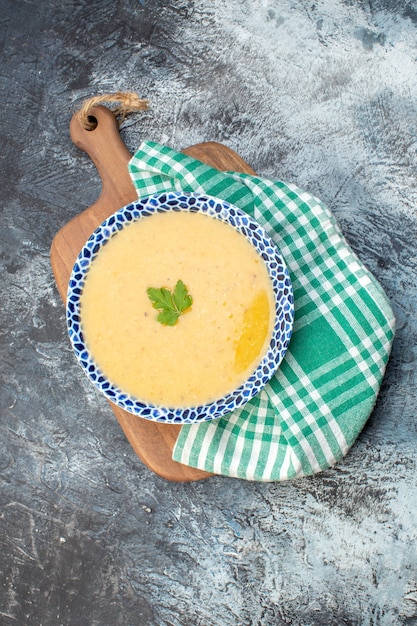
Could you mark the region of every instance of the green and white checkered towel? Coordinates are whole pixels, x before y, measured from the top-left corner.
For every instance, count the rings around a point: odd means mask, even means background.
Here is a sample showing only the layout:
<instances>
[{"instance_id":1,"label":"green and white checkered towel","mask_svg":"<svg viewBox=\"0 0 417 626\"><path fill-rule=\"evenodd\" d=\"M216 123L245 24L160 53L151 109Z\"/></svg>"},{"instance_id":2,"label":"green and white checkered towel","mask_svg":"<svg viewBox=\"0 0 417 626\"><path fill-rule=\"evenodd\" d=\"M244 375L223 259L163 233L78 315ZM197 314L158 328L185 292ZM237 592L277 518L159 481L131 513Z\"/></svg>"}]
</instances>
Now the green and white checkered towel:
<instances>
[{"instance_id":1,"label":"green and white checkered towel","mask_svg":"<svg viewBox=\"0 0 417 626\"><path fill-rule=\"evenodd\" d=\"M182 427L173 452L173 459L189 466L218 474L260 481L280 481L313 474L332 466L348 452L373 409L388 359L394 335L395 319L387 297L381 287L349 247L330 211L316 198L292 185L234 172L223 173L171 148L147 141L143 143L129 163L129 171L140 197L171 190L212 195L236 205L255 218L274 240L286 261L292 279L295 303L295 322L289 349L277 373L267 386L242 408L220 419Z\"/></svg>"}]
</instances>

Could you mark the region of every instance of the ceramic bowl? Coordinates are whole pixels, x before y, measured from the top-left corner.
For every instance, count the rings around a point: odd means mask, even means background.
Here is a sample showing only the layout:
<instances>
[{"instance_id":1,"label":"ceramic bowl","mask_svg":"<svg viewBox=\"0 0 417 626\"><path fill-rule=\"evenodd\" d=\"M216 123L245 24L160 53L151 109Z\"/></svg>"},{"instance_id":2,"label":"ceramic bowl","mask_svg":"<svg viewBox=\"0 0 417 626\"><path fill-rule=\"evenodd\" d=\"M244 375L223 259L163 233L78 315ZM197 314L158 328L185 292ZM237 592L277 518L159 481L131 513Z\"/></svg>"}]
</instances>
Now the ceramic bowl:
<instances>
[{"instance_id":1,"label":"ceramic bowl","mask_svg":"<svg viewBox=\"0 0 417 626\"><path fill-rule=\"evenodd\" d=\"M286 352L290 340L294 317L293 294L289 274L281 254L275 243L258 223L239 208L219 199L208 196L170 192L140 199L120 209L103 222L90 237L79 254L71 275L68 288L66 313L69 336L77 359L88 378L109 400L128 412L153 421L178 424L195 423L220 417L243 406L265 386L278 369ZM272 283L275 296L276 315L272 336L266 354L259 365L246 381L231 393L211 403L187 408L173 408L148 404L128 394L105 377L95 362L84 341L81 318L80 299L89 267L107 241L135 220L142 220L160 211L198 211L229 224L246 238L257 251L264 261Z\"/></svg>"}]
</instances>

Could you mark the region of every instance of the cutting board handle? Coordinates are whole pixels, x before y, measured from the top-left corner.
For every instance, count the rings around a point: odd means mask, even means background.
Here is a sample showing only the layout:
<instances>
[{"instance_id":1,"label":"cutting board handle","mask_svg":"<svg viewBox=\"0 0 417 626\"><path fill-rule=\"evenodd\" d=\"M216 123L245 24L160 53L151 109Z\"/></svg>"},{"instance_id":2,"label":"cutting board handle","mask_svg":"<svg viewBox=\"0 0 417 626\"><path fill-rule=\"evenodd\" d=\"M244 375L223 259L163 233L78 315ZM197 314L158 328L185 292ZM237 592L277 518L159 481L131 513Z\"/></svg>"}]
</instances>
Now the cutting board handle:
<instances>
[{"instance_id":1,"label":"cutting board handle","mask_svg":"<svg viewBox=\"0 0 417 626\"><path fill-rule=\"evenodd\" d=\"M108 108L99 105L92 108L90 114L97 122L96 127L90 131L84 128L77 113L72 118L70 125L70 135L74 144L89 155L96 167L102 181L102 187L101 196L105 196L110 202L114 201L113 207L119 208L137 198L137 194L134 188L129 175L127 165L132 156L121 138L116 118Z\"/></svg>"}]
</instances>

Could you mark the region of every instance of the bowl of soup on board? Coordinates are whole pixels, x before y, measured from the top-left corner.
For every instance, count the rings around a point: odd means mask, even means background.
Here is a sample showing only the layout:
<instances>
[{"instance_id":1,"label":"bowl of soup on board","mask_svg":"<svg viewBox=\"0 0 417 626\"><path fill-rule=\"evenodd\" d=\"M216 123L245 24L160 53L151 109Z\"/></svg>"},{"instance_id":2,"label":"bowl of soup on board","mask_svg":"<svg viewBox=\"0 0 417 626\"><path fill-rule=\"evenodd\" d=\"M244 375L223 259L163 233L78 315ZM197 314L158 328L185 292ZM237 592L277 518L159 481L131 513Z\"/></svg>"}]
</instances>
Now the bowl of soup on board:
<instances>
[{"instance_id":1,"label":"bowl of soup on board","mask_svg":"<svg viewBox=\"0 0 417 626\"><path fill-rule=\"evenodd\" d=\"M290 341L294 316L293 295L289 274L279 249L257 222L237 207L213 197L177 192L169 192L138 200L117 211L98 227L83 247L74 266L69 282L66 313L69 336L78 361L90 381L111 401L127 411L147 419L169 423L192 423L217 418L241 407L264 387L278 369Z\"/></svg>"}]
</instances>

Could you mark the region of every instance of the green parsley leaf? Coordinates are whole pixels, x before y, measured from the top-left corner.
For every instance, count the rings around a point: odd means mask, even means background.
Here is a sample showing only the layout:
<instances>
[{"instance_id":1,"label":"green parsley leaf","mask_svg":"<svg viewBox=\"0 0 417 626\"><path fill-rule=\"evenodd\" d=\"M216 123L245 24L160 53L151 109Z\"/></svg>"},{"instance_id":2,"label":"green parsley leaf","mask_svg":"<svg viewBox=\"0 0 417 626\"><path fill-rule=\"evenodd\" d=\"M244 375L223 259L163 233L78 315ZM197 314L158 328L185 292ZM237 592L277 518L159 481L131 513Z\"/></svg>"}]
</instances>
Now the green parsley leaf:
<instances>
[{"instance_id":1,"label":"green parsley leaf","mask_svg":"<svg viewBox=\"0 0 417 626\"><path fill-rule=\"evenodd\" d=\"M178 280L173 293L173 299L176 307L179 311L183 312L192 306L193 301L192 297L188 294L188 290L182 280Z\"/></svg>"},{"instance_id":2,"label":"green parsley leaf","mask_svg":"<svg viewBox=\"0 0 417 626\"><path fill-rule=\"evenodd\" d=\"M193 300L182 280L178 280L173 291L165 287L157 288L151 287L147 289L147 294L151 301L153 308L159 310L159 314L156 319L162 324L172 326L176 324L181 314L191 307Z\"/></svg>"}]
</instances>

